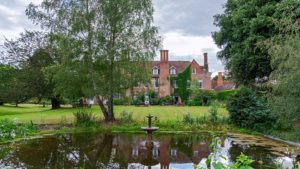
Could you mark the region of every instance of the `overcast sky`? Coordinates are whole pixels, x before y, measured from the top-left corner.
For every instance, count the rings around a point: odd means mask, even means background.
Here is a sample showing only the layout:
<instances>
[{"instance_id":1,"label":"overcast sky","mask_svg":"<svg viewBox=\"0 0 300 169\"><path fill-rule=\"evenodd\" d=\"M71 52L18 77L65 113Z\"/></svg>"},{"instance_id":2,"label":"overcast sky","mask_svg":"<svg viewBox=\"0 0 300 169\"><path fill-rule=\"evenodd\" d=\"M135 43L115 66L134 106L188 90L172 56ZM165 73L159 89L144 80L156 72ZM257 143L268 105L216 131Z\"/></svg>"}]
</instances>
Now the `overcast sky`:
<instances>
[{"instance_id":1,"label":"overcast sky","mask_svg":"<svg viewBox=\"0 0 300 169\"><path fill-rule=\"evenodd\" d=\"M194 59L203 66L203 53L207 51L208 55L209 69L215 76L218 71L223 71L224 67L221 62L221 61L216 58L216 54L220 49L215 45L210 33L219 29L213 25L213 17L215 14L222 13L223 9L222 7L226 2L226 0L153 0L155 9L154 19L155 21L155 25L159 27L160 33L163 38L163 48L169 50L169 60L184 60L191 61ZM38 30L39 28L33 25L27 18L25 14L25 7L31 2L38 3L42 0L0 0L0 43L3 43L4 36L8 38L14 38L18 36L18 34L26 29L31 30L33 29Z\"/></svg>"}]
</instances>

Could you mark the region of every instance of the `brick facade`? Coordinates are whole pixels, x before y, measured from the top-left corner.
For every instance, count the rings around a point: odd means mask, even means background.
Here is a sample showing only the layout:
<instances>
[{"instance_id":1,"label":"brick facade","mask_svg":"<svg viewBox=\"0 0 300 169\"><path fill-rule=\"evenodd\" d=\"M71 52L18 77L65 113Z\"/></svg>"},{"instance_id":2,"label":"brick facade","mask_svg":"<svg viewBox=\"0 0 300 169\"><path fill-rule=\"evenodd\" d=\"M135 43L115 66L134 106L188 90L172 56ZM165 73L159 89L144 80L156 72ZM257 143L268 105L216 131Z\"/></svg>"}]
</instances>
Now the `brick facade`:
<instances>
[{"instance_id":1,"label":"brick facade","mask_svg":"<svg viewBox=\"0 0 300 169\"><path fill-rule=\"evenodd\" d=\"M199 87L200 87L199 83L202 82L202 88L205 89L212 89L211 71L210 73L208 70L207 53L204 53L203 58L204 56L204 61L203 66L200 66L195 60L191 61L169 61L169 57L168 50L161 50L160 53L160 61L153 61L151 64L150 68L153 75L151 81L152 85L151 83L146 89L144 85L141 85L137 88L135 88L133 93L146 92L151 89L159 93L159 97L164 97L168 95L172 95L174 90L171 85L170 82L170 77L173 76L177 76L178 74L179 73L183 71L191 64L191 67L192 79L196 79L198 83ZM126 96L130 96L130 90L126 90ZM155 80L156 82L158 78L159 85L157 88L155 85ZM181 102L181 99L178 95L178 102ZM171 74L171 73L175 73L176 74ZM176 96L175 92L174 95ZM158 70L153 70L156 69Z\"/></svg>"}]
</instances>

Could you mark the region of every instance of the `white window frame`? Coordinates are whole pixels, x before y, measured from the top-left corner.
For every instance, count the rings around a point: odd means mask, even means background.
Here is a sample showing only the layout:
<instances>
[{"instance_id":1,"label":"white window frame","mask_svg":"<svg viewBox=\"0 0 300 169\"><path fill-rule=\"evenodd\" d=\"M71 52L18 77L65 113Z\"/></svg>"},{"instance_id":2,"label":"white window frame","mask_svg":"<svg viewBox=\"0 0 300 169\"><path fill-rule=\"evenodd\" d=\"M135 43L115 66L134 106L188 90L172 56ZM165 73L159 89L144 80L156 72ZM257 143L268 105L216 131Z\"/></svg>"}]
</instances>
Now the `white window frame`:
<instances>
[{"instance_id":1,"label":"white window frame","mask_svg":"<svg viewBox=\"0 0 300 169\"><path fill-rule=\"evenodd\" d=\"M192 68L192 74L196 74L197 73L196 68Z\"/></svg>"},{"instance_id":2,"label":"white window frame","mask_svg":"<svg viewBox=\"0 0 300 169\"><path fill-rule=\"evenodd\" d=\"M156 67L154 67L153 70L153 75L158 75L159 73L159 69Z\"/></svg>"},{"instance_id":3,"label":"white window frame","mask_svg":"<svg viewBox=\"0 0 300 169\"><path fill-rule=\"evenodd\" d=\"M170 70L170 74L172 75L176 75L176 70L173 66Z\"/></svg>"},{"instance_id":4,"label":"white window frame","mask_svg":"<svg viewBox=\"0 0 300 169\"><path fill-rule=\"evenodd\" d=\"M203 80L201 79L199 80L198 81L198 85L200 89L203 89ZM201 87L200 85L201 82Z\"/></svg>"}]
</instances>

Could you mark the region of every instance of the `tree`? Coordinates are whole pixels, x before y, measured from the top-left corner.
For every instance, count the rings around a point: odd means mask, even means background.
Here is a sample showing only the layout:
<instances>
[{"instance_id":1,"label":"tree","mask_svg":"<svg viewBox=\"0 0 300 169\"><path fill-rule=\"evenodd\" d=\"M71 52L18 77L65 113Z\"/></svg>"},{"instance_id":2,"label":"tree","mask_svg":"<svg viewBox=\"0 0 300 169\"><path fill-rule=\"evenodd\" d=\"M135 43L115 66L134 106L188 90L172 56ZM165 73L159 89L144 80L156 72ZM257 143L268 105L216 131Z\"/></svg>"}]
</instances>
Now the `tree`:
<instances>
[{"instance_id":1,"label":"tree","mask_svg":"<svg viewBox=\"0 0 300 169\"><path fill-rule=\"evenodd\" d=\"M269 99L272 110L279 118L282 124L287 124L292 126L288 126L292 128L294 123L300 121L300 104L299 106L300 98L300 69L299 71L300 63L299 64L300 56L300 29L299 31L300 23L300 12L296 13L293 13L286 17L275 21L277 27L278 26L280 31L279 34L264 42L261 46L266 46L269 48L268 52L272 57L271 61L271 65L274 70L271 74L270 79L271 92L269 94ZM291 1L285 1L287 4L284 5L284 7L288 7ZM298 10L300 6L300 2L298 0Z\"/></svg>"},{"instance_id":2,"label":"tree","mask_svg":"<svg viewBox=\"0 0 300 169\"><path fill-rule=\"evenodd\" d=\"M4 64L0 65L0 82L1 80L0 89L0 100L3 102L14 102L17 107L19 103L22 103L26 101L26 100L30 98L30 94L28 84L27 86L26 82L28 79L28 77L26 73L22 70L12 66L8 65L2 65Z\"/></svg>"},{"instance_id":3,"label":"tree","mask_svg":"<svg viewBox=\"0 0 300 169\"><path fill-rule=\"evenodd\" d=\"M22 74L27 74L26 82L22 81L27 87L28 97L38 97L40 101L40 99L44 97L51 99L52 105L52 109L60 108L59 95L54 93L54 82L50 78L49 73L45 71L47 66L48 67L54 64L59 64L60 59L56 54L55 48L55 44L51 43L50 35L44 32L36 31L29 31L25 30L25 32L20 34L20 37L16 39L5 39L2 51L3 55L1 59L6 63L13 65L19 69L22 69ZM46 79L45 73L49 74L47 75L48 79Z\"/></svg>"},{"instance_id":4,"label":"tree","mask_svg":"<svg viewBox=\"0 0 300 169\"><path fill-rule=\"evenodd\" d=\"M59 47L59 54L62 58L59 73L63 69L66 74L72 78L74 77L74 82L78 82L76 89L83 89L85 96L96 97L106 121L114 121L113 102L113 97L128 87L129 80L134 69L136 75L142 75L148 65L148 61L153 59L160 43L160 39L157 34L157 28L152 26L153 16L153 8L151 0L122 0L118 1L98 0L72 0L68 1L60 0L56 0L50 1L44 0L41 5L37 6L30 4L26 11L27 16L36 23L40 24L43 28L55 35L56 41ZM99 95L106 97L108 106L106 109ZM62 81L63 76L56 76L57 81Z\"/></svg>"},{"instance_id":5,"label":"tree","mask_svg":"<svg viewBox=\"0 0 300 169\"><path fill-rule=\"evenodd\" d=\"M218 57L226 62L226 67L229 71L230 75L237 84L243 84L248 85L254 82L256 78L262 78L266 76L268 77L273 70L270 62L271 58L266 48L260 48L258 43L272 37L278 33L278 29L274 23L274 19L278 19L289 13L296 13L299 8L296 4L297 0L284 0L286 1L272 0L261 1L253 0L228 0L225 6L225 10L223 14L216 15L214 23L216 26L220 27L220 31L214 32L212 36L216 44L221 46L224 48L218 53ZM289 6L280 5L286 3L285 2L288 2Z\"/></svg>"}]
</instances>

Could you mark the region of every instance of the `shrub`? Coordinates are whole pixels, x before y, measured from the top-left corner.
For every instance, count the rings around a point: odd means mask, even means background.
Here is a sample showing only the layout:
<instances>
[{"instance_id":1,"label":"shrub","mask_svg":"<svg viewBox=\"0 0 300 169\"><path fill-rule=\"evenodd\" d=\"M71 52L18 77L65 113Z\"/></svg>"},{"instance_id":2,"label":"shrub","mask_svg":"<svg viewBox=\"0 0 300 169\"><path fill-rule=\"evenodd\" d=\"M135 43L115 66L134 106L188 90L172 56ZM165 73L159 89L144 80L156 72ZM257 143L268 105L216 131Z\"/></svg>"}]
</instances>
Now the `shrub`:
<instances>
[{"instance_id":1,"label":"shrub","mask_svg":"<svg viewBox=\"0 0 300 169\"><path fill-rule=\"evenodd\" d=\"M200 89L196 89L198 90L194 90L192 93L192 95L191 95L193 100L200 100L206 105L210 103L210 101L212 101L216 99L216 94L214 90Z\"/></svg>"},{"instance_id":2,"label":"shrub","mask_svg":"<svg viewBox=\"0 0 300 169\"><path fill-rule=\"evenodd\" d=\"M0 99L0 105L3 105L4 103L4 101L3 103Z\"/></svg>"},{"instance_id":3,"label":"shrub","mask_svg":"<svg viewBox=\"0 0 300 169\"><path fill-rule=\"evenodd\" d=\"M76 112L72 114L75 116L75 125L77 126L86 127L95 126L97 123L96 117L94 116L92 112L88 112L85 110L80 110L80 109Z\"/></svg>"},{"instance_id":4,"label":"shrub","mask_svg":"<svg viewBox=\"0 0 300 169\"><path fill-rule=\"evenodd\" d=\"M138 96L138 100L142 102L144 102L145 97L144 93L140 93Z\"/></svg>"},{"instance_id":5,"label":"shrub","mask_svg":"<svg viewBox=\"0 0 300 169\"><path fill-rule=\"evenodd\" d=\"M159 99L152 98L151 101L151 103L149 104L154 105L159 105Z\"/></svg>"},{"instance_id":6,"label":"shrub","mask_svg":"<svg viewBox=\"0 0 300 169\"><path fill-rule=\"evenodd\" d=\"M113 101L114 105L124 105L124 100L122 99L116 99Z\"/></svg>"},{"instance_id":7,"label":"shrub","mask_svg":"<svg viewBox=\"0 0 300 169\"><path fill-rule=\"evenodd\" d=\"M183 117L183 123L185 124L192 125L195 123L193 122L197 122L196 121L195 117L191 116L189 112L188 112L184 114Z\"/></svg>"},{"instance_id":8,"label":"shrub","mask_svg":"<svg viewBox=\"0 0 300 169\"><path fill-rule=\"evenodd\" d=\"M165 98L166 102L170 102L169 103L172 101L172 97L169 95L168 94Z\"/></svg>"},{"instance_id":9,"label":"shrub","mask_svg":"<svg viewBox=\"0 0 300 169\"><path fill-rule=\"evenodd\" d=\"M153 90L151 90L147 93L149 93L150 98L156 98L158 95L158 93Z\"/></svg>"},{"instance_id":10,"label":"shrub","mask_svg":"<svg viewBox=\"0 0 300 169\"><path fill-rule=\"evenodd\" d=\"M230 117L229 117L232 123L240 127L245 127L259 131L262 131L271 127L275 120L274 116L272 115L270 111L266 106L266 104L264 100L256 97L255 92L248 88L244 87L238 91L231 97L229 98L227 106L227 110L229 111Z\"/></svg>"},{"instance_id":11,"label":"shrub","mask_svg":"<svg viewBox=\"0 0 300 169\"><path fill-rule=\"evenodd\" d=\"M133 113L132 112L128 113L127 111L122 111L120 115L120 122L127 123L133 122Z\"/></svg>"},{"instance_id":12,"label":"shrub","mask_svg":"<svg viewBox=\"0 0 300 169\"><path fill-rule=\"evenodd\" d=\"M3 141L13 139L18 136L27 136L32 134L33 133L37 131L37 130L34 126L32 122L32 120L30 124L26 124L16 125L17 119L12 120L10 119L2 119L4 120L0 120L0 140Z\"/></svg>"},{"instance_id":13,"label":"shrub","mask_svg":"<svg viewBox=\"0 0 300 169\"><path fill-rule=\"evenodd\" d=\"M234 94L238 91L238 89L234 89L232 90L226 90L217 92L216 98L218 99L216 100L222 101L226 101Z\"/></svg>"},{"instance_id":14,"label":"shrub","mask_svg":"<svg viewBox=\"0 0 300 169\"><path fill-rule=\"evenodd\" d=\"M201 106L203 102L199 100L191 100L193 101L188 101L185 103L189 106Z\"/></svg>"},{"instance_id":15,"label":"shrub","mask_svg":"<svg viewBox=\"0 0 300 169\"><path fill-rule=\"evenodd\" d=\"M218 115L218 111L219 105L217 101L213 101L210 106L209 109L209 115L210 113L209 117L211 122L216 123L218 118L217 113Z\"/></svg>"}]
</instances>

